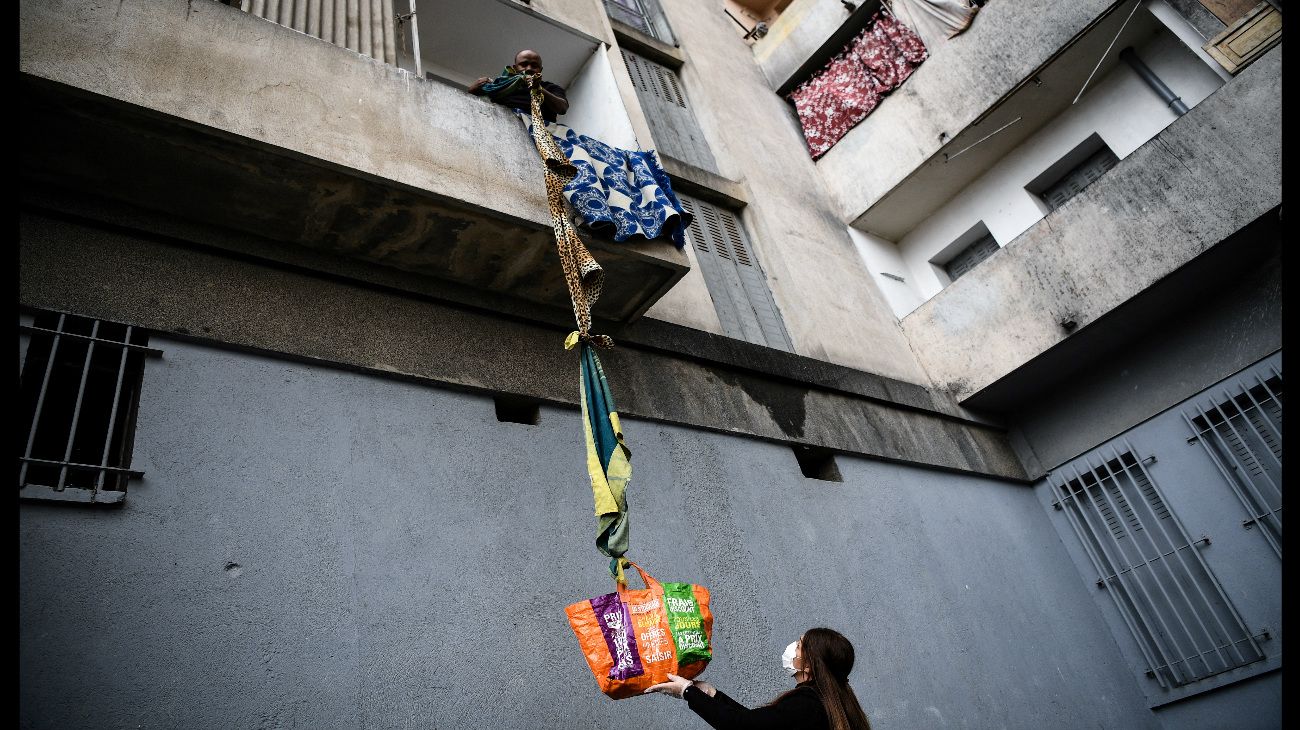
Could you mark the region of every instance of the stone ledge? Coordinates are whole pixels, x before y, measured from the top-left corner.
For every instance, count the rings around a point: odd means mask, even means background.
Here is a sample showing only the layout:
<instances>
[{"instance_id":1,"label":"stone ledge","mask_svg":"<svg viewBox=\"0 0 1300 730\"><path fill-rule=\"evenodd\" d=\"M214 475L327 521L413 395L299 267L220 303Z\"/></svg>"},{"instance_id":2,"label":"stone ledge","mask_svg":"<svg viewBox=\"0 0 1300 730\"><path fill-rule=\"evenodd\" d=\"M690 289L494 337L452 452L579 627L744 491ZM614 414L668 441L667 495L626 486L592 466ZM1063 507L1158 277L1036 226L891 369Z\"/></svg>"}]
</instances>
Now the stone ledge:
<instances>
[{"instance_id":1,"label":"stone ledge","mask_svg":"<svg viewBox=\"0 0 1300 730\"><path fill-rule=\"evenodd\" d=\"M576 407L576 362L560 345L571 324L556 311L554 323L503 314L244 255L199 248L182 241L29 213L23 222L20 297L22 304L135 323L161 332L299 360L476 391L507 393ZM1023 480L1026 474L1002 429L941 412L921 388L660 323L611 331L621 346L604 354L620 410L631 416L942 469ZM757 369L756 355L774 373Z\"/></svg>"}]
</instances>

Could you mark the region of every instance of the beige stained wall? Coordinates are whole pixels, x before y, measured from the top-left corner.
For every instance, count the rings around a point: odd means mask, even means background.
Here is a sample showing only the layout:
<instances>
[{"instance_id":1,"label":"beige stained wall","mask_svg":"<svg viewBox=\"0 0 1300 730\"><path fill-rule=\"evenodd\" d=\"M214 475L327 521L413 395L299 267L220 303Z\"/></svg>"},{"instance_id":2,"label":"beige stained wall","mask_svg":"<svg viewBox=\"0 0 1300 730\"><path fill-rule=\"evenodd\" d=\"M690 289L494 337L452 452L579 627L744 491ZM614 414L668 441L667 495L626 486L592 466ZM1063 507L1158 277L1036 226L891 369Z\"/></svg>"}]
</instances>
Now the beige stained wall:
<instances>
[{"instance_id":1,"label":"beige stained wall","mask_svg":"<svg viewBox=\"0 0 1300 730\"><path fill-rule=\"evenodd\" d=\"M735 24L722 11L722 3L693 0L660 0L687 60L680 73L686 92L723 175L744 185L749 200L740 217L756 250L797 353L915 383L928 383L894 316L861 261L808 152L791 108L772 92L748 45L729 28ZM702 278L693 272L649 312L649 316L713 331L711 323L700 323L707 293Z\"/></svg>"}]
</instances>

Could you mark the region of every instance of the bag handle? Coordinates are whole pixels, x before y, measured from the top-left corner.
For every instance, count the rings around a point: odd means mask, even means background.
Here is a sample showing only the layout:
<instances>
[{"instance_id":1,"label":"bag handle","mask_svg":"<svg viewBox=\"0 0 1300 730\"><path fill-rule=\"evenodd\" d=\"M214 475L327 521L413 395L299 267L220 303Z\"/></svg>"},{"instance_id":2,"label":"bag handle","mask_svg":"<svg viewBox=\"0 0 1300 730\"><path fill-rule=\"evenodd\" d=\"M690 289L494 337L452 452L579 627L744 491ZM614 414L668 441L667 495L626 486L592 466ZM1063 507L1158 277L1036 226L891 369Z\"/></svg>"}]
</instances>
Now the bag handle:
<instances>
[{"instance_id":1,"label":"bag handle","mask_svg":"<svg viewBox=\"0 0 1300 730\"><path fill-rule=\"evenodd\" d=\"M623 570L624 565L629 565L636 569L646 588L649 589L660 587L660 583L636 563L624 557L614 558L617 565L617 572L615 575L617 590L620 594L628 589L627 583Z\"/></svg>"}]
</instances>

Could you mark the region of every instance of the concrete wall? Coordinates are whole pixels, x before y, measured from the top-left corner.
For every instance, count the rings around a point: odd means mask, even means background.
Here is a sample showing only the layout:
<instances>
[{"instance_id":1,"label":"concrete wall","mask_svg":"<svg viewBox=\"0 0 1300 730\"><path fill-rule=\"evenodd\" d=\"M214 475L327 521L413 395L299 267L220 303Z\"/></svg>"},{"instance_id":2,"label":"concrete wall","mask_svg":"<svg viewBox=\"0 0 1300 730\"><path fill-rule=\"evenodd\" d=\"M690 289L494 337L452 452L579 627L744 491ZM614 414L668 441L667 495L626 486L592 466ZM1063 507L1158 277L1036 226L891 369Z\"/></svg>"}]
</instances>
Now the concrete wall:
<instances>
[{"instance_id":1,"label":"concrete wall","mask_svg":"<svg viewBox=\"0 0 1300 730\"><path fill-rule=\"evenodd\" d=\"M497 391L553 403L577 405L575 354L560 346L574 324L569 313L368 263L107 207L95 208L78 199L61 210L32 211L22 222L20 300L27 305L117 321L364 371L387 373L469 389ZM1026 474L1001 427L966 412L945 395L917 385L644 318L633 326L598 321L596 331L612 335L618 346L602 356L611 373L617 373L618 403L624 414L774 440L1023 480Z\"/></svg>"},{"instance_id":2,"label":"concrete wall","mask_svg":"<svg viewBox=\"0 0 1300 730\"><path fill-rule=\"evenodd\" d=\"M1081 329L1280 203L1280 48L1276 48L1132 154L1093 185L903 319L902 324L934 382L964 399L1070 336L1060 322L1071 318Z\"/></svg>"},{"instance_id":3,"label":"concrete wall","mask_svg":"<svg viewBox=\"0 0 1300 730\"><path fill-rule=\"evenodd\" d=\"M1007 420L1014 425L1013 440L1031 474L1037 475L1138 424L1282 347L1282 295L1281 236L1263 247L1272 252L1239 269L1228 262L1218 262L1219 274L1209 273L1185 296L1194 302L1132 333L1132 340L1107 351L1098 351L1096 361L1052 388L1051 397L1028 397Z\"/></svg>"},{"instance_id":4,"label":"concrete wall","mask_svg":"<svg viewBox=\"0 0 1300 730\"><path fill-rule=\"evenodd\" d=\"M1193 541L1207 536L1210 541L1194 548L1251 635L1267 633L1269 638L1256 638L1263 659L1177 687L1163 689L1143 675L1148 666L1107 591L1096 588L1097 570L1082 548L1065 513L1049 506L1056 496L1045 482L1034 488L1079 568L1081 582L1090 586L1093 600L1107 620L1136 681L1170 728L1216 728L1225 716L1237 718L1226 726L1265 729L1282 727L1280 677L1271 680L1260 677L1271 672L1280 673L1284 652L1282 601L1282 561L1263 537L1260 527L1242 525L1249 515L1201 444L1187 440L1191 433L1182 415L1182 409L1220 399L1230 385L1210 383L1211 391L1195 393L1104 444L1103 456L1088 455L1085 459L1095 465L1131 447L1138 459L1156 458L1144 467L1163 498L1163 504ZM1140 551L1151 557L1151 548L1130 533L1125 561L1134 565ZM1282 371L1282 356L1276 352L1258 363L1258 372ZM1075 461L1049 475L1058 484L1077 475ZM1174 643L1189 654L1191 650L1177 627L1170 630ZM1147 521L1147 528L1158 534L1176 533L1173 525L1156 527ZM1186 701L1199 710L1179 708Z\"/></svg>"},{"instance_id":5,"label":"concrete wall","mask_svg":"<svg viewBox=\"0 0 1300 730\"><path fill-rule=\"evenodd\" d=\"M491 398L206 347L158 335L150 343L165 352L146 369L132 466L145 471L120 510L69 509L67 505L23 504L20 509L20 724L30 728L409 727L681 727L698 723L681 702L658 696L612 702L599 695L563 616L563 605L610 590L604 561L594 549L590 494L583 471L576 409L543 406L538 427L496 422ZM750 705L766 702L790 683L778 664L781 648L809 626L830 625L846 633L857 647L854 688L877 728L1005 727L1158 728L1031 489L1003 482L842 456L843 483L806 480L785 446L628 418L625 431L634 455L632 555L659 578L700 582L713 591L715 657L706 677Z\"/></svg>"},{"instance_id":6,"label":"concrete wall","mask_svg":"<svg viewBox=\"0 0 1300 730\"><path fill-rule=\"evenodd\" d=\"M922 299L930 298L950 282L931 261L973 226L982 221L998 243L1007 244L1047 215L1048 206L1025 186L1094 133L1122 160L1178 118L1128 65L1119 65L1107 76L1097 80L1084 97L1033 135L897 242L906 268L906 277ZM1216 73L1202 63L1172 34L1159 33L1134 51L1191 108L1223 85Z\"/></svg>"},{"instance_id":7,"label":"concrete wall","mask_svg":"<svg viewBox=\"0 0 1300 730\"><path fill-rule=\"evenodd\" d=\"M448 85L419 79L401 69L217 3L128 1L96 5L57 1L24 1L20 7L20 69L25 73L92 92L282 149L536 224L549 225L549 214L535 152L513 113Z\"/></svg>"},{"instance_id":8,"label":"concrete wall","mask_svg":"<svg viewBox=\"0 0 1300 730\"><path fill-rule=\"evenodd\" d=\"M724 177L744 182L749 202L740 216L764 270L797 353L915 383L926 382L884 299L873 283L838 218L788 105L771 92L747 45L727 25L735 26L716 4L682 0L663 0L662 4L687 60L680 73L695 113Z\"/></svg>"},{"instance_id":9,"label":"concrete wall","mask_svg":"<svg viewBox=\"0 0 1300 730\"><path fill-rule=\"evenodd\" d=\"M851 221L943 147L943 139L953 139L1113 4L1110 0L1093 0L1065 3L1042 0L1021 2L993 2L984 7L966 32L935 50L907 81L817 162L834 194L841 220ZM827 12L843 11L836 3L824 3Z\"/></svg>"}]
</instances>

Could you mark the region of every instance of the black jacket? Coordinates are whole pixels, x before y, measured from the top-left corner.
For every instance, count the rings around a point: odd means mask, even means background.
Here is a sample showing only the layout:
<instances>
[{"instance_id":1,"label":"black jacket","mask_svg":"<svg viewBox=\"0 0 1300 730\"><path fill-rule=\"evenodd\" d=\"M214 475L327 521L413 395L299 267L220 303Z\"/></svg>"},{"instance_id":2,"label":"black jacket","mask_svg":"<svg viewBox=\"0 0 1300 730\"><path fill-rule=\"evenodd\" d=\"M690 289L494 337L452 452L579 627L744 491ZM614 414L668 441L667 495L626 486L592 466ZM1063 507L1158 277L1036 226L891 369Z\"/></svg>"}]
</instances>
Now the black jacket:
<instances>
[{"instance_id":1,"label":"black jacket","mask_svg":"<svg viewBox=\"0 0 1300 730\"><path fill-rule=\"evenodd\" d=\"M795 689L771 705L750 709L745 707L719 690L712 698L694 686L688 686L683 695L691 709L716 730L828 730L829 722L820 698L810 682L797 684Z\"/></svg>"}]
</instances>

